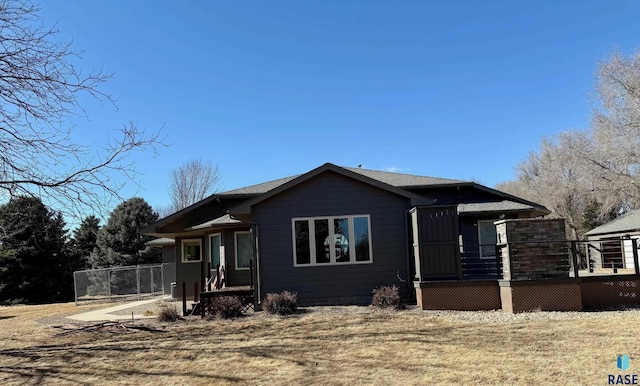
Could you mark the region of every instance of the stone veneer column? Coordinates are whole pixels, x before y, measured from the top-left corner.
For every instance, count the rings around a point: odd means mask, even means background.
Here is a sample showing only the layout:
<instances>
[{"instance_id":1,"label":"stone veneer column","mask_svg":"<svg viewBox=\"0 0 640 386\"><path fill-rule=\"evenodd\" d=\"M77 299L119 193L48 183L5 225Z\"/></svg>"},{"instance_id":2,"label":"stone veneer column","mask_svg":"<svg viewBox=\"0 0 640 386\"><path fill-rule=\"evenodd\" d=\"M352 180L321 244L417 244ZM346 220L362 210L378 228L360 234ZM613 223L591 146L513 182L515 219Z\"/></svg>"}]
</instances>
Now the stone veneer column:
<instances>
[{"instance_id":1,"label":"stone veneer column","mask_svg":"<svg viewBox=\"0 0 640 386\"><path fill-rule=\"evenodd\" d=\"M573 279L569 277L570 265L569 250L566 238L564 219L518 219L516 220L502 220L495 223L498 237L498 244L502 246L503 280L499 281L502 309L507 312L542 311L577 311L582 310L581 296L579 279Z\"/></svg>"}]
</instances>

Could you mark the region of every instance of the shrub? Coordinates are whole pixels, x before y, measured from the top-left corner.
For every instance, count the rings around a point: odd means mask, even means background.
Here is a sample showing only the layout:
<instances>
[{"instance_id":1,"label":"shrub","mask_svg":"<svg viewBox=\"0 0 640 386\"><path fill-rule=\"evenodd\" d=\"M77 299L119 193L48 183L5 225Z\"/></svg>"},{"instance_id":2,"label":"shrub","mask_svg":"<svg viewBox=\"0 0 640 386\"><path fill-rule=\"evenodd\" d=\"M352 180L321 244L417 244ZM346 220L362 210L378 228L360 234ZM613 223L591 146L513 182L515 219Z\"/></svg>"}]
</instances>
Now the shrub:
<instances>
[{"instance_id":1,"label":"shrub","mask_svg":"<svg viewBox=\"0 0 640 386\"><path fill-rule=\"evenodd\" d=\"M266 298L263 303L263 310L269 314L283 315L287 315L295 313L297 308L297 294L286 291L281 292L283 293L275 294L273 293L267 294Z\"/></svg>"},{"instance_id":2,"label":"shrub","mask_svg":"<svg viewBox=\"0 0 640 386\"><path fill-rule=\"evenodd\" d=\"M212 317L217 318L221 318L226 319L238 317L243 315L243 305L238 296L219 296L211 299L211 300L207 305L207 313Z\"/></svg>"},{"instance_id":3,"label":"shrub","mask_svg":"<svg viewBox=\"0 0 640 386\"><path fill-rule=\"evenodd\" d=\"M398 288L396 285L391 286L382 286L373 290L373 296L371 305L376 308L381 309L394 309L396 310L401 308L400 299Z\"/></svg>"},{"instance_id":4,"label":"shrub","mask_svg":"<svg viewBox=\"0 0 640 386\"><path fill-rule=\"evenodd\" d=\"M175 322L182 319L181 315L178 312L175 306L171 307L164 305L165 306L161 306L157 319L160 322Z\"/></svg>"}]
</instances>

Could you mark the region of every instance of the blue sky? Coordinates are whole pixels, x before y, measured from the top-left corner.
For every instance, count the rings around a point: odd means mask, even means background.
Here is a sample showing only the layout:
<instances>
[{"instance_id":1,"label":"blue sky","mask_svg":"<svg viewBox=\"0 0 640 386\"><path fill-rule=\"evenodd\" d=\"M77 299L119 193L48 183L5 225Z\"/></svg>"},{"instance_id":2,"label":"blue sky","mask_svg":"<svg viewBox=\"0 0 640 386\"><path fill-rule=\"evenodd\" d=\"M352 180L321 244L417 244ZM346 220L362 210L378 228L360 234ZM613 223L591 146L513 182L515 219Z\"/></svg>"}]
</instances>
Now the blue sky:
<instances>
[{"instance_id":1,"label":"blue sky","mask_svg":"<svg viewBox=\"0 0 640 386\"><path fill-rule=\"evenodd\" d=\"M73 48L83 51L81 66L88 70L99 68L116 74L102 89L116 97L118 109L89 99L83 101L90 118L76 120L74 136L79 142L99 144L129 120L152 132L162 127L172 147L158 149L159 155L136 153L133 160L142 174L138 180L142 190L130 184L123 194L142 196L154 207L168 204L168 171L192 158L210 159L219 165L226 190L304 172L328 162L341 165L478 181L489 186L514 177L514 167L538 146L540 139L567 129L587 129L593 101L594 73L598 62L617 49L628 55L640 46L640 1L446 1L100 1L50 0L41 4L44 23L57 23L61 40L73 40Z\"/></svg>"}]
</instances>

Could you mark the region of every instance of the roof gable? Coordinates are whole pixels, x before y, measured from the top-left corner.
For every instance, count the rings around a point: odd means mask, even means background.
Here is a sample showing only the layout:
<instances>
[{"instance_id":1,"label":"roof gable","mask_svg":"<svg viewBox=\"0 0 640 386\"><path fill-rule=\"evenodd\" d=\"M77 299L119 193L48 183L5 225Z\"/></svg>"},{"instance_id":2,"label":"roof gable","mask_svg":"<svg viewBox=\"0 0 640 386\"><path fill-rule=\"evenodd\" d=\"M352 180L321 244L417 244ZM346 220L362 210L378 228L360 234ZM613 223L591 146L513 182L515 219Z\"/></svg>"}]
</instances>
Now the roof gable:
<instances>
[{"instance_id":1,"label":"roof gable","mask_svg":"<svg viewBox=\"0 0 640 386\"><path fill-rule=\"evenodd\" d=\"M465 181L444 178L424 176L373 170L359 168L345 167L338 166L328 163L327 165L331 165L374 180L399 188L408 187L449 185L465 183ZM218 196L255 195L262 194L274 189L303 175L300 174L262 183L239 188L223 192L217 193Z\"/></svg>"},{"instance_id":2,"label":"roof gable","mask_svg":"<svg viewBox=\"0 0 640 386\"><path fill-rule=\"evenodd\" d=\"M277 187L272 189L267 192L256 197L248 200L236 207L231 209L231 213L238 214L250 213L250 208L255 205L296 186L321 174L330 171L392 193L409 199L412 205L427 205L432 203L432 200L366 176L330 163L327 163L304 174L300 175Z\"/></svg>"}]
</instances>

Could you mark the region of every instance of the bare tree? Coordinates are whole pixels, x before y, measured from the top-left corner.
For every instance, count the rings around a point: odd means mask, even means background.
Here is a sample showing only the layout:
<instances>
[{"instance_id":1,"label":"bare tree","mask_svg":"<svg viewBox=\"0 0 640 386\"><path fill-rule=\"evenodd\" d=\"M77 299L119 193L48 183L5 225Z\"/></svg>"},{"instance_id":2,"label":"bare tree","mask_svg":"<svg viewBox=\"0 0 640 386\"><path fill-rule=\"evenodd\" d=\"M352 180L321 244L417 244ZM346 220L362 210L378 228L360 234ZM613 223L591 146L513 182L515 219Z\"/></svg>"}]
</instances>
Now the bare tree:
<instances>
[{"instance_id":1,"label":"bare tree","mask_svg":"<svg viewBox=\"0 0 640 386\"><path fill-rule=\"evenodd\" d=\"M570 231L569 236L576 239L581 232L582 214L591 198L591 193L588 187L588 170L584 161L578 157L574 149L589 145L588 139L582 132L568 131L553 138L543 138L539 151L530 153L529 157L520 163L517 168L517 180L500 184L496 188L544 205L552 211L551 216L565 219Z\"/></svg>"},{"instance_id":2,"label":"bare tree","mask_svg":"<svg viewBox=\"0 0 640 386\"><path fill-rule=\"evenodd\" d=\"M212 162L199 159L192 159L181 166L172 170L170 177L170 195L172 203L171 208L172 212L178 211L203 199L220 189L221 178L218 165L214 165Z\"/></svg>"},{"instance_id":3,"label":"bare tree","mask_svg":"<svg viewBox=\"0 0 640 386\"><path fill-rule=\"evenodd\" d=\"M75 143L71 137L71 128L67 123L72 116L88 116L78 100L83 95L89 95L101 102L114 104L113 99L98 88L112 76L101 71L85 73L75 64L80 59L79 52L73 50L69 43L58 43L56 29L44 26L38 14L39 9L25 0L0 0L0 195L6 198L20 196L37 196L66 213L81 217L86 209L106 213L113 199L120 200L119 192L123 185L114 181L115 175L123 175L133 181L136 171L132 164L127 162L127 157L134 151L152 148L163 143L158 133L148 135L133 124L125 125L117 136L98 149Z\"/></svg>"},{"instance_id":4,"label":"bare tree","mask_svg":"<svg viewBox=\"0 0 640 386\"><path fill-rule=\"evenodd\" d=\"M499 184L498 188L543 204L552 211L552 216L564 217L572 230L572 236L576 237L594 224L604 222L628 210L640 208L640 52L627 58L617 52L599 65L596 81L598 104L594 110L590 129L583 131L566 131L553 138L543 138L540 148L517 166L517 180Z\"/></svg>"},{"instance_id":5,"label":"bare tree","mask_svg":"<svg viewBox=\"0 0 640 386\"><path fill-rule=\"evenodd\" d=\"M590 154L585 154L585 158L591 163L601 183L594 186L595 190L608 197L615 197L628 208L638 208L640 204L640 51L627 58L617 52L606 60L600 63L597 75L597 89L600 105L593 113L592 126L593 147Z\"/></svg>"}]
</instances>

